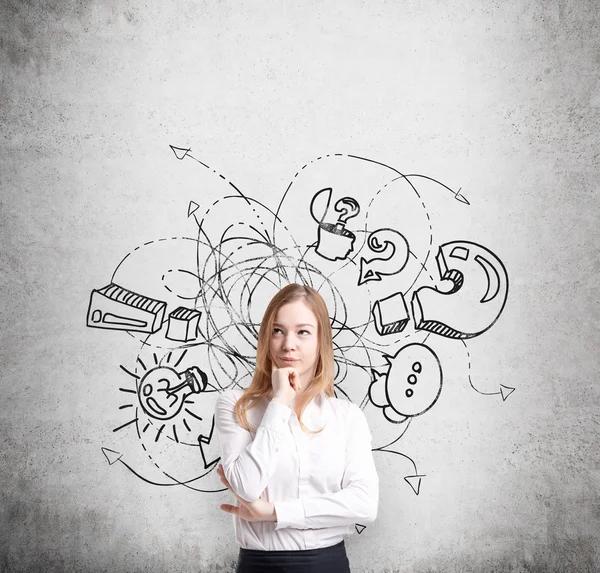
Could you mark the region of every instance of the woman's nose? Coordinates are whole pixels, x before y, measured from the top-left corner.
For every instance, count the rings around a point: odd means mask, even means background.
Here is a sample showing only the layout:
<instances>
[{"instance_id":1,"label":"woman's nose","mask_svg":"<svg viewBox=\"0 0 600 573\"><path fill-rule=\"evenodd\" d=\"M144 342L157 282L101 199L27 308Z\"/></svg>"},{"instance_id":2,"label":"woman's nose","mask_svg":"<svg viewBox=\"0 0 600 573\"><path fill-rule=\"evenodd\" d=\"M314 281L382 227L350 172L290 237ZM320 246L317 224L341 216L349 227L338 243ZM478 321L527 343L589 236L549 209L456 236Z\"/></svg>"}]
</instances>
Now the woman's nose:
<instances>
[{"instance_id":1,"label":"woman's nose","mask_svg":"<svg viewBox=\"0 0 600 573\"><path fill-rule=\"evenodd\" d=\"M293 350L295 347L295 337L291 334L289 334L284 337L283 346L285 350Z\"/></svg>"}]
</instances>

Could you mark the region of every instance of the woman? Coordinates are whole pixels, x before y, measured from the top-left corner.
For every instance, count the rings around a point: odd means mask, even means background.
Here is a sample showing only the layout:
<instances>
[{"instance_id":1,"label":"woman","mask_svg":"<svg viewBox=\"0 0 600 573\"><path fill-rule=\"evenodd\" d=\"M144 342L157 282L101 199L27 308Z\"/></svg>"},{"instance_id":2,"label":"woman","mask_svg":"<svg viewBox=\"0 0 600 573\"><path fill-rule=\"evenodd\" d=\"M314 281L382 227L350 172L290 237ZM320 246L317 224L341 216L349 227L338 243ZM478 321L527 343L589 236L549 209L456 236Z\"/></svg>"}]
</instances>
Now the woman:
<instances>
[{"instance_id":1,"label":"woman","mask_svg":"<svg viewBox=\"0 0 600 573\"><path fill-rule=\"evenodd\" d=\"M259 330L255 373L249 387L243 391L229 390L220 395L216 403L215 423L221 447L221 462L217 469L221 480L237 499L238 505L223 504L219 508L234 516L234 531L240 548L237 573L246 573L275 571L345 573L350 571L343 539L353 533L355 523L365 524L373 521L377 516L379 482L371 451L371 437L364 414L355 404L334 397L334 365L332 335L327 307L321 295L310 287L292 284L280 290L269 303Z\"/></svg>"}]
</instances>

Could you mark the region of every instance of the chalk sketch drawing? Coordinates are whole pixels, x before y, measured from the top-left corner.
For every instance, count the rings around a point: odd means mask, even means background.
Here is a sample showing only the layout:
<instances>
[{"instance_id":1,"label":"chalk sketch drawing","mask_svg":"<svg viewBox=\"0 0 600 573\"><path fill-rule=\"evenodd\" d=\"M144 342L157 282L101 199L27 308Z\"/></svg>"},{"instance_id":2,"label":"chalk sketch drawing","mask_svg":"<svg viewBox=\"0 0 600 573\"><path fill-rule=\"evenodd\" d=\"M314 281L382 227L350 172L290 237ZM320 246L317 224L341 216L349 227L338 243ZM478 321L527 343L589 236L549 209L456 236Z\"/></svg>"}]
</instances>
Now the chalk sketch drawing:
<instances>
[{"instance_id":1,"label":"chalk sketch drawing","mask_svg":"<svg viewBox=\"0 0 600 573\"><path fill-rule=\"evenodd\" d=\"M425 476L398 443L415 420L434 411L448 372L482 395L500 396L504 402L515 389L501 384L498 390L487 391L477 388L471 376L471 353L466 341L486 333L499 318L508 300L508 273L500 258L489 248L462 236L435 238L430 212L431 203L468 209L467 196L424 174L403 174L392 166L367 158L339 153L321 156L300 167L273 206L259 202L193 154L190 147L169 146L177 160L195 162L212 184L186 201L183 216L195 220L196 236L162 237L142 243L124 256L102 288L92 288L86 322L88 327L121 332L139 342L139 353L122 366L115 390L121 392L123 420L112 428L115 436L127 435L131 448L102 447L107 463L122 466L145 482L162 486L182 486L204 492L224 491L214 470L220 457L214 436L214 408L217 395L228 388L246 388L254 372L257 334L265 306L278 289L292 282L310 285L323 295L330 311L336 364L335 396L357 403L366 415L373 435L373 450L379 455L391 455L406 483L417 496ZM356 523L359 534L366 527Z\"/></svg>"}]
</instances>

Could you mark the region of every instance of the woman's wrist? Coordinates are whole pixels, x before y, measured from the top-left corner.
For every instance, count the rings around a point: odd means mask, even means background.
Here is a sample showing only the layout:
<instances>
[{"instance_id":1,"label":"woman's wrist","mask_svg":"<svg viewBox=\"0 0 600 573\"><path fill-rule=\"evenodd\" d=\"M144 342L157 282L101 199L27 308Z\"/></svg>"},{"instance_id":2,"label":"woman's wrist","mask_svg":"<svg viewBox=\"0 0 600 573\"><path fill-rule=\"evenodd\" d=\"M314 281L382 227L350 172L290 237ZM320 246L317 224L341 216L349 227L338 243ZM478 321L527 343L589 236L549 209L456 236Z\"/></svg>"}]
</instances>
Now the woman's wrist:
<instances>
[{"instance_id":1,"label":"woman's wrist","mask_svg":"<svg viewBox=\"0 0 600 573\"><path fill-rule=\"evenodd\" d=\"M286 400L284 397L275 395L272 399L271 401L274 402L290 407L291 401L292 400Z\"/></svg>"},{"instance_id":2,"label":"woman's wrist","mask_svg":"<svg viewBox=\"0 0 600 573\"><path fill-rule=\"evenodd\" d=\"M273 502L270 502L270 503L272 510L270 515L268 517L267 515L267 520L273 522L277 522L277 518L275 506Z\"/></svg>"}]
</instances>

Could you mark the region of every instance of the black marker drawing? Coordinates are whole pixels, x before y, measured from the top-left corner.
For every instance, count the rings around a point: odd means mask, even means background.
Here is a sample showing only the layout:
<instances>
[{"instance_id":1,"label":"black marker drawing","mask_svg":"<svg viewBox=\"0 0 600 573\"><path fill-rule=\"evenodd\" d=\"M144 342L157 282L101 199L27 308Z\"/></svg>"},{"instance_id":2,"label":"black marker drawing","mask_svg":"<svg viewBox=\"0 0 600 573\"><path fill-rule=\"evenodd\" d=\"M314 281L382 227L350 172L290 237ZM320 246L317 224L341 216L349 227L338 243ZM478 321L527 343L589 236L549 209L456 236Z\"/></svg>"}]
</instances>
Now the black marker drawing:
<instances>
[{"instance_id":1,"label":"black marker drawing","mask_svg":"<svg viewBox=\"0 0 600 573\"><path fill-rule=\"evenodd\" d=\"M367 245L371 250L380 255L367 259L361 257L360 264L360 273L358 284L361 285L370 281L378 281L382 280L382 276L387 276L396 274L402 271L407 264L409 252L409 246L405 237L400 233L392 229L379 229L371 233L367 241Z\"/></svg>"},{"instance_id":2,"label":"black marker drawing","mask_svg":"<svg viewBox=\"0 0 600 573\"><path fill-rule=\"evenodd\" d=\"M204 476L200 476L186 481L180 481L163 471L162 474L163 481L159 481L143 475L137 471L123 459L123 453L115 451L102 446L101 450L109 464L111 466L118 462L130 472L143 481L151 485L166 487L173 486L184 486L195 491L206 493L214 493L228 490L226 488L216 489L200 489L193 485L195 481Z\"/></svg>"},{"instance_id":3,"label":"black marker drawing","mask_svg":"<svg viewBox=\"0 0 600 573\"><path fill-rule=\"evenodd\" d=\"M191 148L181 148L170 145L170 147L173 152L177 158L177 159L182 160L186 157L191 150Z\"/></svg>"},{"instance_id":4,"label":"black marker drawing","mask_svg":"<svg viewBox=\"0 0 600 573\"><path fill-rule=\"evenodd\" d=\"M436 259L441 280L451 282L451 287L446 293L431 287L422 287L413 294L412 304L415 328L425 330L451 338L467 339L480 335L491 327L496 321L504 308L508 293L508 274L503 264L496 255L481 245L466 241L454 241L440 246Z\"/></svg>"},{"instance_id":5,"label":"black marker drawing","mask_svg":"<svg viewBox=\"0 0 600 573\"><path fill-rule=\"evenodd\" d=\"M400 292L376 301L373 306L372 313L377 333L381 336L400 333L404 330L409 321L408 308L404 299L404 295Z\"/></svg>"},{"instance_id":6,"label":"black marker drawing","mask_svg":"<svg viewBox=\"0 0 600 573\"><path fill-rule=\"evenodd\" d=\"M190 309L183 307L179 307L169 314L168 323L168 330L166 336L169 340L187 342L197 338L199 320L201 316L201 312L196 310Z\"/></svg>"},{"instance_id":7,"label":"black marker drawing","mask_svg":"<svg viewBox=\"0 0 600 573\"><path fill-rule=\"evenodd\" d=\"M107 458L110 465L117 461L136 476L148 483L164 486L181 485L201 492L222 491L223 487L212 478L213 470L218 459L218 446L213 439L214 431L214 397L217 393L209 376L197 366L192 364L188 348L178 352L170 351L161 356L149 349L147 344L138 357L134 368L120 367L135 383L133 388L123 387L119 388L128 401L119 407L131 417L113 429L113 433L133 432L142 450L127 448L127 454L114 448L103 447L103 453L112 452Z\"/></svg>"},{"instance_id":8,"label":"black marker drawing","mask_svg":"<svg viewBox=\"0 0 600 573\"><path fill-rule=\"evenodd\" d=\"M412 343L401 348L393 357L385 355L390 368L385 375L373 370L374 379L369 388L369 396L374 405L383 409L384 416L392 423L403 423L407 418L423 414L433 406L441 393L443 378L441 364L435 353L428 347L422 344Z\"/></svg>"},{"instance_id":9,"label":"black marker drawing","mask_svg":"<svg viewBox=\"0 0 600 573\"><path fill-rule=\"evenodd\" d=\"M352 197L343 197L334 204L334 211L340 214L335 222L327 220L332 194L332 188L325 188L318 192L311 201L310 208L311 215L318 224L317 244L315 250L322 257L332 261L346 259L352 251L356 236L345 227L348 220L358 215L360 211L360 205Z\"/></svg>"},{"instance_id":10,"label":"black marker drawing","mask_svg":"<svg viewBox=\"0 0 600 573\"><path fill-rule=\"evenodd\" d=\"M183 216L196 226L192 236L175 235L141 242L119 261L107 287L92 291L87 317L89 327L121 331L140 346L131 366L120 366L129 383L117 386L125 399L111 435L124 442L101 448L110 466L124 468L147 483L163 486L181 486L203 492L224 491L214 469L220 456L214 434L214 405L220 391L247 386L254 371L258 328L266 303L285 283L296 282L313 286L323 295L329 307L334 344L336 396L361 406L373 431L373 450L394 458L394 463L411 465L403 480L419 496L423 474L413 459L398 448L413 419L430 412L442 392L442 364L427 337L455 346L453 339L462 339L455 351L468 354L463 380L483 396L471 381L470 358L464 339L484 333L498 319L506 302L508 286L507 270L492 252L474 243L455 241L442 245L436 258L442 283L451 285L446 292L438 288L429 268L434 241L432 220L423 189L437 202L447 197L456 209L469 205L464 195L425 175L405 175L388 165L362 157L340 154L324 155L300 167L273 209L248 195L226 177L193 155L190 147L169 147L177 159L196 162L207 179L201 197L185 198ZM499 385L503 401L515 389ZM365 526L355 524L359 534Z\"/></svg>"},{"instance_id":11,"label":"black marker drawing","mask_svg":"<svg viewBox=\"0 0 600 573\"><path fill-rule=\"evenodd\" d=\"M510 387L503 384L500 384L499 390L495 391L484 391L476 387L473 383L471 375L471 356L466 343L465 340L461 340L462 343L467 353L468 365L468 378L470 386L479 394L488 396L499 395L501 396L503 401L504 401L515 391L515 387Z\"/></svg>"},{"instance_id":12,"label":"black marker drawing","mask_svg":"<svg viewBox=\"0 0 600 573\"><path fill-rule=\"evenodd\" d=\"M111 283L105 287L92 291L87 318L87 326L115 330L127 330L152 333L157 331L161 328L166 306L165 302L153 299Z\"/></svg>"},{"instance_id":13,"label":"black marker drawing","mask_svg":"<svg viewBox=\"0 0 600 573\"><path fill-rule=\"evenodd\" d=\"M379 452L397 455L399 460L406 459L411 463L414 473L404 476L404 481L408 484L415 495L419 496L422 480L427 475L419 473L415 461L408 455L390 447L398 442L407 430L411 422L412 418L408 418L404 429L402 432L392 443L372 449L375 452Z\"/></svg>"},{"instance_id":14,"label":"black marker drawing","mask_svg":"<svg viewBox=\"0 0 600 573\"><path fill-rule=\"evenodd\" d=\"M146 372L138 384L138 398L144 412L153 418L161 420L168 420L179 414L188 397L192 394L198 394L206 388L207 382L207 375L196 367L189 368L181 373L170 367L164 366L158 366Z\"/></svg>"},{"instance_id":15,"label":"black marker drawing","mask_svg":"<svg viewBox=\"0 0 600 573\"><path fill-rule=\"evenodd\" d=\"M419 495L422 478L427 476L416 474L418 475L406 476L405 475L404 479L410 486L416 495Z\"/></svg>"}]
</instances>

